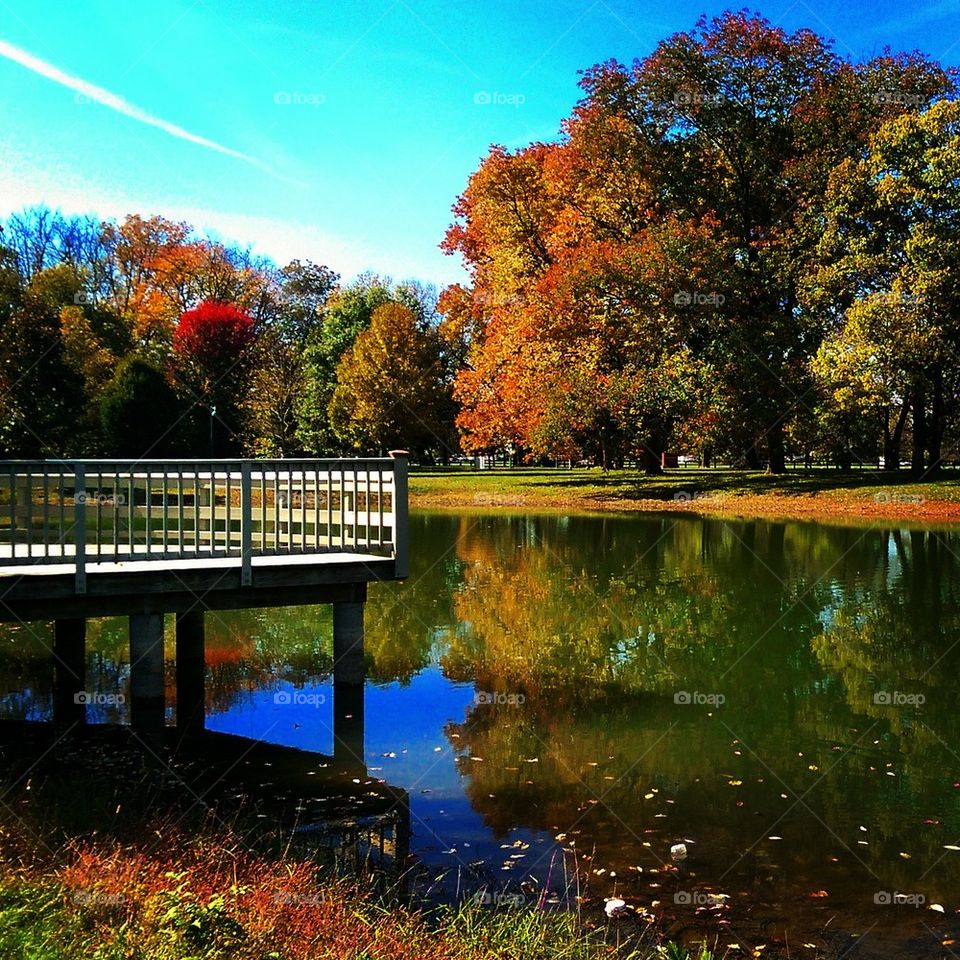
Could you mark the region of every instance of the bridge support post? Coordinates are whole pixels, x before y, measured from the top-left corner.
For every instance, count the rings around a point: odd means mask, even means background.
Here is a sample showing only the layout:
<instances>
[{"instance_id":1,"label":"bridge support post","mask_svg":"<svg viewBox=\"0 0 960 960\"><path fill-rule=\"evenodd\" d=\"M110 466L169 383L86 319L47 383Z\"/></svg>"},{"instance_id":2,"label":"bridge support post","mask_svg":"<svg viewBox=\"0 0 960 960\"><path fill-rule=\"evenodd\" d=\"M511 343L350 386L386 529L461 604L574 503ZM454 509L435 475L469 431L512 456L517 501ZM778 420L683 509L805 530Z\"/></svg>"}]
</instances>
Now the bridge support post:
<instances>
[{"instance_id":1,"label":"bridge support post","mask_svg":"<svg viewBox=\"0 0 960 960\"><path fill-rule=\"evenodd\" d=\"M60 725L67 726L85 723L85 700L81 695L85 689L85 648L86 620L82 618L56 619L54 626L53 656L54 660L54 687L53 720Z\"/></svg>"},{"instance_id":2,"label":"bridge support post","mask_svg":"<svg viewBox=\"0 0 960 960\"><path fill-rule=\"evenodd\" d=\"M364 648L363 601L343 601L333 603L334 645L334 669L333 674L334 702L334 759L346 767L366 769L364 751L364 683L365 679Z\"/></svg>"},{"instance_id":3,"label":"bridge support post","mask_svg":"<svg viewBox=\"0 0 960 960\"><path fill-rule=\"evenodd\" d=\"M200 733L205 727L205 645L204 614L202 610L176 614L176 726L183 733Z\"/></svg>"},{"instance_id":4,"label":"bridge support post","mask_svg":"<svg viewBox=\"0 0 960 960\"><path fill-rule=\"evenodd\" d=\"M164 619L161 613L131 615L129 619L131 676L130 685L131 696L130 711L131 726L138 732L151 736L162 736L165 720L164 647Z\"/></svg>"}]
</instances>

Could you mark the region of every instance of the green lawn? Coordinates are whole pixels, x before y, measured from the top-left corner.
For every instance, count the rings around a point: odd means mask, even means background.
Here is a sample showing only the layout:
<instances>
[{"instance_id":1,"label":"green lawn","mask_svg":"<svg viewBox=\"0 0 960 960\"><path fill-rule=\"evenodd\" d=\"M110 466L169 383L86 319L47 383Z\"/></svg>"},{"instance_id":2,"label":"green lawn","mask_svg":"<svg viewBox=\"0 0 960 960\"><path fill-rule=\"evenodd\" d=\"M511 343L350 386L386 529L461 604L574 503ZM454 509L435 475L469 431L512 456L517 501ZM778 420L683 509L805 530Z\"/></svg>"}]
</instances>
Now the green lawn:
<instances>
[{"instance_id":1,"label":"green lawn","mask_svg":"<svg viewBox=\"0 0 960 960\"><path fill-rule=\"evenodd\" d=\"M563 469L520 468L480 471L456 467L411 470L410 492L421 506L435 501L438 505L515 505L626 507L646 501L661 501L665 506L703 500L703 507L735 507L754 502L807 499L823 504L825 508L878 511L891 506L900 508L960 505L960 470L947 472L935 479L916 483L907 472L885 473L873 470L844 473L831 469L793 470L778 477L759 472L718 469L678 468L657 476L648 476L633 470Z\"/></svg>"}]
</instances>

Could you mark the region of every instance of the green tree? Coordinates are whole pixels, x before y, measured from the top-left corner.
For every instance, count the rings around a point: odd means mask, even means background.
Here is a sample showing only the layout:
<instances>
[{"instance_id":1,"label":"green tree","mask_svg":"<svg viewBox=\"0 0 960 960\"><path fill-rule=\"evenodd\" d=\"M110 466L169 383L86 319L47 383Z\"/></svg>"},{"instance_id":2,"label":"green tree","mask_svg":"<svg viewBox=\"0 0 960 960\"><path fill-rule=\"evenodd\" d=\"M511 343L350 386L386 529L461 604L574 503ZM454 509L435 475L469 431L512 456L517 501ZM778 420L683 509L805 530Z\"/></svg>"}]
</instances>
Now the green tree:
<instances>
[{"instance_id":1,"label":"green tree","mask_svg":"<svg viewBox=\"0 0 960 960\"><path fill-rule=\"evenodd\" d=\"M385 304L374 311L369 328L359 334L337 367L337 384L330 403L330 423L341 441L356 450L374 449L383 452L392 447L406 447L420 454L429 451L445 453L450 445L452 423L449 386L444 377L439 334L432 328L422 328L411 310L399 304Z\"/></svg>"},{"instance_id":2,"label":"green tree","mask_svg":"<svg viewBox=\"0 0 960 960\"><path fill-rule=\"evenodd\" d=\"M807 278L807 297L812 309L834 320L837 342L871 343L879 359L870 365L874 372L882 368L887 398L910 403L914 472L939 466L946 424L956 410L956 383L960 360L960 272L960 102L943 100L921 114L905 113L885 123L870 141L865 157L840 164L831 177L817 258Z\"/></svg>"},{"instance_id":3,"label":"green tree","mask_svg":"<svg viewBox=\"0 0 960 960\"><path fill-rule=\"evenodd\" d=\"M176 454L181 450L184 430L184 408L161 370L136 356L130 356L121 363L101 394L99 408L101 427L108 455L126 458L157 458Z\"/></svg>"}]
</instances>

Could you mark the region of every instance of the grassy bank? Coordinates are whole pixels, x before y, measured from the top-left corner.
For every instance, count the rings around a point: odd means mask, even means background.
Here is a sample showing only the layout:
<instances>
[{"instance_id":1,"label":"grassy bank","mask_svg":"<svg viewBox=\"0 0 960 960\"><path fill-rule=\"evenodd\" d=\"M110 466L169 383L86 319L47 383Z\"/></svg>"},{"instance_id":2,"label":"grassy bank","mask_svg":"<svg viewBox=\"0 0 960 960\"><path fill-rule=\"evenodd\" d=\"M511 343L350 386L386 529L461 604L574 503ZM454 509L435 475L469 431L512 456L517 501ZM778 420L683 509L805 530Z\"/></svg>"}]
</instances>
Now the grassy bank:
<instances>
[{"instance_id":1,"label":"grassy bank","mask_svg":"<svg viewBox=\"0 0 960 960\"><path fill-rule=\"evenodd\" d=\"M570 912L541 912L536 904L507 909L486 907L476 903L421 911L384 897L383 891L358 880L317 880L315 864L254 858L229 846L182 841L164 845L178 853L150 857L131 849L78 848L65 866L44 872L6 867L0 882L0 955L9 960L263 960L488 960L496 957L541 960L651 960L654 956L679 960L710 960L710 952L657 946L636 916L591 927Z\"/></svg>"},{"instance_id":2,"label":"grassy bank","mask_svg":"<svg viewBox=\"0 0 960 960\"><path fill-rule=\"evenodd\" d=\"M772 516L788 518L821 518L896 519L929 522L960 522L960 471L951 471L931 481L915 482L907 472L889 474L871 470L846 474L827 469L793 470L782 476L770 476L758 472L685 468L670 470L657 477L628 470L602 472L597 468L572 470L527 468L480 471L457 468L412 470L410 480L411 504L421 507L447 507L646 511L677 511L720 516Z\"/></svg>"}]
</instances>

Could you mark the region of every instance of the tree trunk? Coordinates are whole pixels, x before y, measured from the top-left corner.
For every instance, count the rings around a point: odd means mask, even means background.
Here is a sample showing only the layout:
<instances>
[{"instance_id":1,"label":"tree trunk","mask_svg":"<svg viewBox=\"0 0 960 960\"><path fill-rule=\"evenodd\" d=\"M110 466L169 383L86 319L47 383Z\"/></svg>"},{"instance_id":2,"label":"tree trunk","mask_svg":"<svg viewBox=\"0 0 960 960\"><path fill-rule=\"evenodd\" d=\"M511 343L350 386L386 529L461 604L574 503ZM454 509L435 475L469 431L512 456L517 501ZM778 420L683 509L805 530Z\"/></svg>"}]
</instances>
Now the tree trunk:
<instances>
[{"instance_id":1,"label":"tree trunk","mask_svg":"<svg viewBox=\"0 0 960 960\"><path fill-rule=\"evenodd\" d=\"M783 427L782 420L778 419L771 427L768 433L769 460L767 472L771 474L782 474L786 472Z\"/></svg>"},{"instance_id":2,"label":"tree trunk","mask_svg":"<svg viewBox=\"0 0 960 960\"><path fill-rule=\"evenodd\" d=\"M650 475L662 474L663 471L660 456L648 446L644 445L641 455L641 466L644 473Z\"/></svg>"},{"instance_id":3,"label":"tree trunk","mask_svg":"<svg viewBox=\"0 0 960 960\"><path fill-rule=\"evenodd\" d=\"M712 461L712 447L708 445L702 448L701 457L701 463L703 468L710 468Z\"/></svg>"},{"instance_id":4,"label":"tree trunk","mask_svg":"<svg viewBox=\"0 0 960 960\"><path fill-rule=\"evenodd\" d=\"M926 432L925 397L923 389L918 383L912 391L913 435L911 468L913 473L918 476L923 474L925 464Z\"/></svg>"},{"instance_id":5,"label":"tree trunk","mask_svg":"<svg viewBox=\"0 0 960 960\"><path fill-rule=\"evenodd\" d=\"M754 470L761 470L761 461L755 444L747 448L744 455L744 458L747 469Z\"/></svg>"},{"instance_id":6,"label":"tree trunk","mask_svg":"<svg viewBox=\"0 0 960 960\"><path fill-rule=\"evenodd\" d=\"M934 380L931 413L928 436L929 465L926 471L927 475L937 472L940 468L942 456L942 440L944 429L944 410L943 395L942 372L937 369Z\"/></svg>"},{"instance_id":7,"label":"tree trunk","mask_svg":"<svg viewBox=\"0 0 960 960\"><path fill-rule=\"evenodd\" d=\"M884 430L884 470L898 470L900 465L902 437L910 407L909 402L903 402L892 435L889 430L889 418L886 419Z\"/></svg>"}]
</instances>

